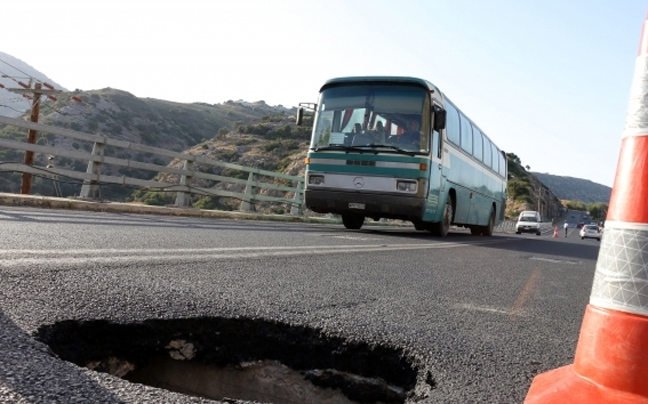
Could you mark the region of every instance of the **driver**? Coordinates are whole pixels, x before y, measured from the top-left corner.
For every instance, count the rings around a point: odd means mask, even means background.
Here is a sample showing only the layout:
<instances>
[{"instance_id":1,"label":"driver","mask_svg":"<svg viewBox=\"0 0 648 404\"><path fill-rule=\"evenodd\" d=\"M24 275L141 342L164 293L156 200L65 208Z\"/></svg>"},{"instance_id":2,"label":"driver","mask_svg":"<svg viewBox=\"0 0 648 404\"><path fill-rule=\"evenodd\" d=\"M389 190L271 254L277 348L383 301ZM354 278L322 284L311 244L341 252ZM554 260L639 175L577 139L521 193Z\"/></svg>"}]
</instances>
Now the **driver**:
<instances>
[{"instance_id":1,"label":"driver","mask_svg":"<svg viewBox=\"0 0 648 404\"><path fill-rule=\"evenodd\" d=\"M420 140L421 134L419 130L420 127L418 121L414 119L407 119L407 131L399 136L398 135L399 140L398 141L399 143L412 144L418 149L420 144Z\"/></svg>"}]
</instances>

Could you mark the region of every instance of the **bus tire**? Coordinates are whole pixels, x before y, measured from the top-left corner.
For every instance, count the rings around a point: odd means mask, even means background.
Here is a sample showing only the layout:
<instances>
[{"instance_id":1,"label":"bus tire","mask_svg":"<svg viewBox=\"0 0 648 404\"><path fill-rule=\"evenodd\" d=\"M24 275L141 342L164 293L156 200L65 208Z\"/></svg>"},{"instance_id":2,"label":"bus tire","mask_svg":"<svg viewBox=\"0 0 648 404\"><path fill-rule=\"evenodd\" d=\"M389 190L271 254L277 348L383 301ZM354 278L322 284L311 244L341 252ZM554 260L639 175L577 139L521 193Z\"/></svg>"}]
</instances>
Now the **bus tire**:
<instances>
[{"instance_id":1,"label":"bus tire","mask_svg":"<svg viewBox=\"0 0 648 404\"><path fill-rule=\"evenodd\" d=\"M453 216L453 212L452 197L448 196L445 206L441 222L435 223L432 224L431 229L432 234L436 236L445 237L448 235Z\"/></svg>"},{"instance_id":2,"label":"bus tire","mask_svg":"<svg viewBox=\"0 0 648 404\"><path fill-rule=\"evenodd\" d=\"M414 228L418 231L420 231L428 229L428 225L422 221L415 221L413 222Z\"/></svg>"},{"instance_id":3,"label":"bus tire","mask_svg":"<svg viewBox=\"0 0 648 404\"><path fill-rule=\"evenodd\" d=\"M483 227L482 230L481 234L484 236L492 236L494 230L495 224L495 212L492 208L490 213L488 225Z\"/></svg>"},{"instance_id":4,"label":"bus tire","mask_svg":"<svg viewBox=\"0 0 648 404\"><path fill-rule=\"evenodd\" d=\"M342 214L342 221L344 226L348 229L352 229L356 230L361 228L364 223L365 217L363 216L358 215L354 214Z\"/></svg>"},{"instance_id":5,"label":"bus tire","mask_svg":"<svg viewBox=\"0 0 648 404\"><path fill-rule=\"evenodd\" d=\"M481 227L482 226L470 226L470 231L472 235L481 235L483 231Z\"/></svg>"}]
</instances>

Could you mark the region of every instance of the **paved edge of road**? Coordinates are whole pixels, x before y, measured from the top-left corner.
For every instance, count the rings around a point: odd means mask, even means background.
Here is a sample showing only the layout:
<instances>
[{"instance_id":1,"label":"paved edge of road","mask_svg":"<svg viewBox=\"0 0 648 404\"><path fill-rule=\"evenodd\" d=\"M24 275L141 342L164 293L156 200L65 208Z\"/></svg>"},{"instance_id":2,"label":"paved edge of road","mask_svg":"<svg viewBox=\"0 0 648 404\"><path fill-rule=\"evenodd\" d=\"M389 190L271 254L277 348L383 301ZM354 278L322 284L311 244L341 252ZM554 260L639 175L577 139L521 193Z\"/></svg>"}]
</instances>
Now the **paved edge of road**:
<instances>
[{"instance_id":1,"label":"paved edge of road","mask_svg":"<svg viewBox=\"0 0 648 404\"><path fill-rule=\"evenodd\" d=\"M292 222L335 223L341 222L335 219L292 215L264 214L251 212L233 211L205 210L194 208L187 208L149 205L134 203L129 203L98 201L74 198L51 197L47 196L0 193L0 205L60 209L95 211L114 213L149 214L211 218L222 218L236 220L262 220Z\"/></svg>"},{"instance_id":2,"label":"paved edge of road","mask_svg":"<svg viewBox=\"0 0 648 404\"><path fill-rule=\"evenodd\" d=\"M316 217L285 214L264 214L252 212L212 210L206 210L195 208L185 208L173 206L160 206L131 203L99 201L77 198L72 198L4 193L0 193L0 206L15 206L93 211L113 213L147 214L210 218L217 218L235 220L254 220L338 224L342 223L340 219L325 217ZM501 224L495 231L501 233L514 233L515 222L509 220ZM379 226L384 224L371 222L365 225ZM409 222L401 226L410 226ZM550 231L543 228L543 232Z\"/></svg>"}]
</instances>

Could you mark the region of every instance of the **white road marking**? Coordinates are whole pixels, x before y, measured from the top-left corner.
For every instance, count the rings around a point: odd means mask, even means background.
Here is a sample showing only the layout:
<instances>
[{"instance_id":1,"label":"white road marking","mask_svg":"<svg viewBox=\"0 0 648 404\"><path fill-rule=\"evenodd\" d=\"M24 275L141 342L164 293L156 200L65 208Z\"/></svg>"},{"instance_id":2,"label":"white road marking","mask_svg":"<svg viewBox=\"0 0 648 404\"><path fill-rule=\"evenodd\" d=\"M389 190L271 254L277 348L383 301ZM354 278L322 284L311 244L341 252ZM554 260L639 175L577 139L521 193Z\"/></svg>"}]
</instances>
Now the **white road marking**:
<instances>
[{"instance_id":1,"label":"white road marking","mask_svg":"<svg viewBox=\"0 0 648 404\"><path fill-rule=\"evenodd\" d=\"M442 249L468 247L475 244L451 243L417 244L379 244L292 246L283 247L279 246L257 247L210 248L192 249L86 249L64 250L0 250L0 267L4 268L28 265L75 265L87 263L103 263L107 264L137 262L167 262L171 260L186 261L191 260L196 261L251 258L298 256L303 255L321 255L339 253L361 253L394 250Z\"/></svg>"},{"instance_id":2,"label":"white road marking","mask_svg":"<svg viewBox=\"0 0 648 404\"><path fill-rule=\"evenodd\" d=\"M557 263L563 263L572 265L576 265L578 263L574 261L547 258L539 257L531 257L530 260L542 261L546 262Z\"/></svg>"}]
</instances>

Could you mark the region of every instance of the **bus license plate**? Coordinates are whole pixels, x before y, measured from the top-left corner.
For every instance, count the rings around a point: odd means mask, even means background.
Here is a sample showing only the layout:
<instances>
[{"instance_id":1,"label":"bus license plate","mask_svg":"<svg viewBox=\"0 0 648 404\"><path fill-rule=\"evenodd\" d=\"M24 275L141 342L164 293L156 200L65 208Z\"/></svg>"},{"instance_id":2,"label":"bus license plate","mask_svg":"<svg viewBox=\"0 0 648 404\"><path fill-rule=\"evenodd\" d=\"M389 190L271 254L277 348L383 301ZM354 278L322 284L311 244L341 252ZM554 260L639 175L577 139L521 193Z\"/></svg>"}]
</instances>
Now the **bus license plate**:
<instances>
[{"instance_id":1,"label":"bus license plate","mask_svg":"<svg viewBox=\"0 0 648 404\"><path fill-rule=\"evenodd\" d=\"M351 209L365 209L365 204L363 203L349 203L348 206Z\"/></svg>"}]
</instances>

